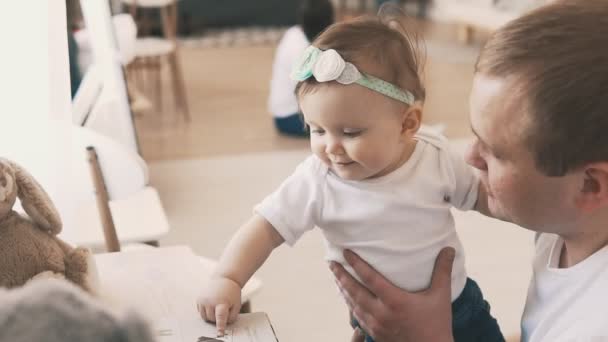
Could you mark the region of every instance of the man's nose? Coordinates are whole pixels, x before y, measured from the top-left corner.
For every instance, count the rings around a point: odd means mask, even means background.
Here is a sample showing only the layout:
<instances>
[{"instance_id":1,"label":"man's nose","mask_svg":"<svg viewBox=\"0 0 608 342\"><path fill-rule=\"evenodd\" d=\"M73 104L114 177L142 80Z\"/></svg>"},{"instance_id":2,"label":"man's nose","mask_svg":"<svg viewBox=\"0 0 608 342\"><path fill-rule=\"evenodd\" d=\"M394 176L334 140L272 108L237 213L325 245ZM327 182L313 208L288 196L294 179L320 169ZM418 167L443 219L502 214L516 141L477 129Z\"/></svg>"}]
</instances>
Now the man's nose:
<instances>
[{"instance_id":1,"label":"man's nose","mask_svg":"<svg viewBox=\"0 0 608 342\"><path fill-rule=\"evenodd\" d=\"M485 160L481 156L479 152L479 144L477 140L468 145L465 155L465 159L468 164L479 170L483 171L487 171L487 164Z\"/></svg>"}]
</instances>

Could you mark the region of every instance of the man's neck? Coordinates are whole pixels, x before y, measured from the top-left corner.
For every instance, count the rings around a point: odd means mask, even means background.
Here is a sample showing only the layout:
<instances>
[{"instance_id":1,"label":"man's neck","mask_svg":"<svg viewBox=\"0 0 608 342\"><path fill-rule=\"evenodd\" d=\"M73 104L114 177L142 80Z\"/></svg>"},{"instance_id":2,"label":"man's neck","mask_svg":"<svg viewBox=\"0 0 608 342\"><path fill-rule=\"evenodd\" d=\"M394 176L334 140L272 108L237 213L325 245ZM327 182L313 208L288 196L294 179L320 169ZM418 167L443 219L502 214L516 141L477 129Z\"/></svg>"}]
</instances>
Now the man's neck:
<instances>
[{"instance_id":1,"label":"man's neck","mask_svg":"<svg viewBox=\"0 0 608 342\"><path fill-rule=\"evenodd\" d=\"M559 268L567 268L575 265L586 259L602 248L608 245L608 215L603 215L604 220L595 220L595 221L584 225L584 229L580 229L579 233L568 235L561 235L564 243L560 256L559 263Z\"/></svg>"}]
</instances>

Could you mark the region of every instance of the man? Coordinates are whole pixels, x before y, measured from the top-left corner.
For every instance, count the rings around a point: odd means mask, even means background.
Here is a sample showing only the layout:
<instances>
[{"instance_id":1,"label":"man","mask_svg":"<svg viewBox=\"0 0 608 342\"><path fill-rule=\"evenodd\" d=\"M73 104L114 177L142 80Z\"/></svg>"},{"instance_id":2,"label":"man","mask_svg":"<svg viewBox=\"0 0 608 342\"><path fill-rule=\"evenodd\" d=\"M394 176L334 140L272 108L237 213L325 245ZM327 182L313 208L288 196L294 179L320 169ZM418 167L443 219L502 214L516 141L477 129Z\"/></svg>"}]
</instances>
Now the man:
<instances>
[{"instance_id":1,"label":"man","mask_svg":"<svg viewBox=\"0 0 608 342\"><path fill-rule=\"evenodd\" d=\"M493 35L482 50L477 65L471 97L471 125L477 138L467 154L467 162L479 170L482 183L488 193L488 207L494 217L510 221L537 232L533 272L522 322L522 341L608 341L608 191L608 0L582 0L578 1L559 1L538 9L508 24ZM450 277L453 249L444 249L437 258L434 274L428 289L418 293L409 293L393 286L353 253L345 250L345 257L363 281L358 282L338 264L331 265L351 310L363 329L378 342L402 341L452 341L450 299ZM360 333L356 331L352 341L363 341Z\"/></svg>"}]
</instances>

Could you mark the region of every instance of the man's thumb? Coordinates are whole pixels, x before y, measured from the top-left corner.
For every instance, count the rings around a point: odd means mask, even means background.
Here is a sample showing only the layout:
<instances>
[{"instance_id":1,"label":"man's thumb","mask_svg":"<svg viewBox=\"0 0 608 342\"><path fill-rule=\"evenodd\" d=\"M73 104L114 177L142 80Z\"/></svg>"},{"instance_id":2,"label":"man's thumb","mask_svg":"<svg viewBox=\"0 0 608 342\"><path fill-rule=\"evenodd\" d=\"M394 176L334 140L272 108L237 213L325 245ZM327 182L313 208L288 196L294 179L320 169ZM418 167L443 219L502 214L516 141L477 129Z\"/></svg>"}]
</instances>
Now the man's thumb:
<instances>
[{"instance_id":1,"label":"man's thumb","mask_svg":"<svg viewBox=\"0 0 608 342\"><path fill-rule=\"evenodd\" d=\"M431 289L440 288L444 288L451 289L451 276L453 264L455 257L455 249L451 247L446 247L441 250L438 255L436 259L431 281Z\"/></svg>"}]
</instances>

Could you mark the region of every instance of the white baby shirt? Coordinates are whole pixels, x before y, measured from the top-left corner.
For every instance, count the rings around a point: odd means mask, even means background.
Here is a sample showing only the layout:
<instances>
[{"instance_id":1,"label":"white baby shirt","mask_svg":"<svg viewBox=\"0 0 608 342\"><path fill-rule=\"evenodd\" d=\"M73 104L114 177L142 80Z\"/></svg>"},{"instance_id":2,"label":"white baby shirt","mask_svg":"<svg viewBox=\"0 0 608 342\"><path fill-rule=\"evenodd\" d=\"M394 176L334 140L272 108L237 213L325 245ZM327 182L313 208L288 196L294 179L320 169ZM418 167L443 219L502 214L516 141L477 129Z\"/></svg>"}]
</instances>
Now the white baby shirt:
<instances>
[{"instance_id":1,"label":"white baby shirt","mask_svg":"<svg viewBox=\"0 0 608 342\"><path fill-rule=\"evenodd\" d=\"M463 249L455 230L453 217L450 211L452 205L464 211L473 208L476 203L479 183L472 170L459 155L450 150L446 139L434 133L421 130L416 137L418 141L411 158L398 169L387 175L373 179L361 181L350 181L339 178L316 156L311 156L298 166L293 174L284 181L277 190L255 207L256 212L270 222L289 245L293 245L305 232L317 227L321 229L327 245L326 259L339 262L354 276L353 270L344 261L342 252L345 248L353 250L397 286L412 291L428 288L437 253L446 245L456 248L456 258L453 266L452 281L452 300L456 299L466 283Z\"/></svg>"}]
</instances>

